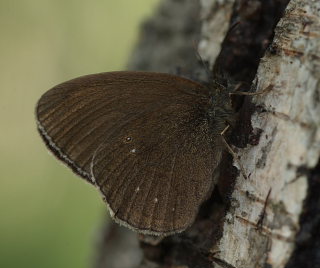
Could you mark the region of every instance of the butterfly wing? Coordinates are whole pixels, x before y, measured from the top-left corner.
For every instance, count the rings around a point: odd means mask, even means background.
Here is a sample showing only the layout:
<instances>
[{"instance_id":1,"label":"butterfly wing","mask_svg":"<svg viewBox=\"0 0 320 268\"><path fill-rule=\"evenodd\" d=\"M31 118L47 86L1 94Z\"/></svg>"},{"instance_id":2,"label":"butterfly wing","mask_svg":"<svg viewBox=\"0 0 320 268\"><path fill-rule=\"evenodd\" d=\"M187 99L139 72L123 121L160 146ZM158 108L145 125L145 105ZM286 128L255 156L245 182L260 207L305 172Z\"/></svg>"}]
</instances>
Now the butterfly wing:
<instances>
[{"instance_id":1,"label":"butterfly wing","mask_svg":"<svg viewBox=\"0 0 320 268\"><path fill-rule=\"evenodd\" d=\"M210 130L208 117L209 97L208 89L190 80L167 74L139 72L112 72L86 76L71 80L55 87L43 95L37 106L38 129L46 144L55 154L78 174L99 188L110 209L111 214L117 221L138 231L150 234L168 234L184 230L193 222L199 207L211 190L213 184L212 175L220 159L220 154L213 150L216 141Z\"/></svg>"}]
</instances>

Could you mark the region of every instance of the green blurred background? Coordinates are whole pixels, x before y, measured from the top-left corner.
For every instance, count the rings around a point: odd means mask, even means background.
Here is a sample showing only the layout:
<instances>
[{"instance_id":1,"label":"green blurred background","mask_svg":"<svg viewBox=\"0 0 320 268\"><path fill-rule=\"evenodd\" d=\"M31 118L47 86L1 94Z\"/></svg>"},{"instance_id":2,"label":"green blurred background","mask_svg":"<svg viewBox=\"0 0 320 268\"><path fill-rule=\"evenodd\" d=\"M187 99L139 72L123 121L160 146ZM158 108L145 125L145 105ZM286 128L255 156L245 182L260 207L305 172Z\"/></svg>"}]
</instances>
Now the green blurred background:
<instances>
[{"instance_id":1,"label":"green blurred background","mask_svg":"<svg viewBox=\"0 0 320 268\"><path fill-rule=\"evenodd\" d=\"M94 1L82 0L0 0L1 47L0 52L0 116L1 120L0 139L1 162L0 195L0 267L46 267L89 267L94 255L94 245L105 214L105 207L98 192L91 186L80 179L48 153L37 132L34 117L35 104L40 95L53 86L68 79L90 73L123 69L138 36L139 24L151 14L159 0L98 0Z\"/></svg>"}]
</instances>

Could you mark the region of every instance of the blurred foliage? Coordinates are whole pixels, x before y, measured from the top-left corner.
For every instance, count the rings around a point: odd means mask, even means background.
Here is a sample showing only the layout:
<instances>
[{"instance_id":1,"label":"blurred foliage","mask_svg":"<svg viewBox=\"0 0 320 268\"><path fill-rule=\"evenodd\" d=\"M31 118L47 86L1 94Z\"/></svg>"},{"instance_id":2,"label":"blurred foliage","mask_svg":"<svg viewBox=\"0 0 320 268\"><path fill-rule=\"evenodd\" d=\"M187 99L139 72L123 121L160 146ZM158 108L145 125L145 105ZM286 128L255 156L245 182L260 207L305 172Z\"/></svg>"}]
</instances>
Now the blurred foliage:
<instances>
[{"instance_id":1,"label":"blurred foliage","mask_svg":"<svg viewBox=\"0 0 320 268\"><path fill-rule=\"evenodd\" d=\"M87 1L81 0L0 0L0 23L1 27L0 58L0 120L1 124L0 135L1 167L0 188L0 267L47 267L89 267L94 254L94 244L106 209L99 194L94 188L75 176L71 171L59 163L49 154L36 131L34 116L34 106L40 95L53 86L68 79L85 74L123 69L138 36L138 27L142 20L151 15L157 0L116 1L106 0Z\"/></svg>"}]
</instances>

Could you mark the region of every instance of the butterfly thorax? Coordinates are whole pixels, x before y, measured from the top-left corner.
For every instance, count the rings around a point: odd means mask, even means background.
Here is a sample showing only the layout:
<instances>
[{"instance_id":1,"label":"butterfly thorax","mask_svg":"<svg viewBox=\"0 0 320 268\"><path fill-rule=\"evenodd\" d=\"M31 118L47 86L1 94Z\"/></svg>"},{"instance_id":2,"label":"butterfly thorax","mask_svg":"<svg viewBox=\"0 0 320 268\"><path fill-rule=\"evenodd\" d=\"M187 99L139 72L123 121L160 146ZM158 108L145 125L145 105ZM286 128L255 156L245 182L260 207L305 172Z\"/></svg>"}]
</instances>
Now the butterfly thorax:
<instances>
[{"instance_id":1,"label":"butterfly thorax","mask_svg":"<svg viewBox=\"0 0 320 268\"><path fill-rule=\"evenodd\" d=\"M210 100L210 104L208 112L209 122L210 128L218 135L220 135L227 125L234 125L235 117L235 113L233 108L231 102L228 90L220 86L215 86L211 93Z\"/></svg>"}]
</instances>

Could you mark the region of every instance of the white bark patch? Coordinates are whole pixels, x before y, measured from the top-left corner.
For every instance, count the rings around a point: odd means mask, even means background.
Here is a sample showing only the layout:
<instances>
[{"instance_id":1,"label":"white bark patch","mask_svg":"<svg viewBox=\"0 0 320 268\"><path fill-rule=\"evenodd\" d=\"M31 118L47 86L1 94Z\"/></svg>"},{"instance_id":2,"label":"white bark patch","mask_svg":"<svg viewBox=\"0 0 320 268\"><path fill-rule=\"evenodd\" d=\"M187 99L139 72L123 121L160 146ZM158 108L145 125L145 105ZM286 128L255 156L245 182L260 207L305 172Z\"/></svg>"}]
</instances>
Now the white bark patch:
<instances>
[{"instance_id":1,"label":"white bark patch","mask_svg":"<svg viewBox=\"0 0 320 268\"><path fill-rule=\"evenodd\" d=\"M198 50L200 55L208 61L212 65L220 52L222 43L224 39L229 27L229 23L233 10L234 0L201 0L202 12L201 16L202 18L202 38L198 46Z\"/></svg>"}]
</instances>

